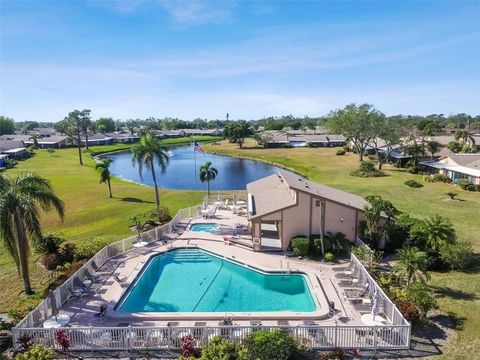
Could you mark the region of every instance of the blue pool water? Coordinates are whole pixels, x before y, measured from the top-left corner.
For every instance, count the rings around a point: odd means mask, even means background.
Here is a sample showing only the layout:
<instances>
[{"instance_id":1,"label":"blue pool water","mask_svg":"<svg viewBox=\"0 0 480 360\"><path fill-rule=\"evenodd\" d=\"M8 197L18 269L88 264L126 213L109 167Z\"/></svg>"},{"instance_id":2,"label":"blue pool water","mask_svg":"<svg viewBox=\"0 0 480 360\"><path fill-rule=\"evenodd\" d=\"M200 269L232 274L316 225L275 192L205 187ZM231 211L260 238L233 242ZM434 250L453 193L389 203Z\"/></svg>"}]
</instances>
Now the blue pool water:
<instances>
[{"instance_id":1,"label":"blue pool water","mask_svg":"<svg viewBox=\"0 0 480 360\"><path fill-rule=\"evenodd\" d=\"M311 312L317 309L303 275L297 274L286 276L279 274L266 274L218 257L197 249L178 249L154 257L147 263L138 280L120 301L116 308L120 312L269 312L276 311Z\"/></svg>"},{"instance_id":2,"label":"blue pool water","mask_svg":"<svg viewBox=\"0 0 480 360\"><path fill-rule=\"evenodd\" d=\"M218 224L210 223L200 223L198 224L193 224L190 226L190 230L192 231L207 232L216 232L218 231L220 227Z\"/></svg>"}]
</instances>

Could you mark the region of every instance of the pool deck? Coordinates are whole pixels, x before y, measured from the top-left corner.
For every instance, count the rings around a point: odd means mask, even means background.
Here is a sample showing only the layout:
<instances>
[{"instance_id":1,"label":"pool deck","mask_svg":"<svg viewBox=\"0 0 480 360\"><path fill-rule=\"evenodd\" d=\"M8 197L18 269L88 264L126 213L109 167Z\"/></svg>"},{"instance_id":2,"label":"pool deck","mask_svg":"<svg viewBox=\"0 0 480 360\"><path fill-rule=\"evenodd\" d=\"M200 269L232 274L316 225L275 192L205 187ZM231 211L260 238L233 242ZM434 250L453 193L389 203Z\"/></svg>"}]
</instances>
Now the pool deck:
<instances>
[{"instance_id":1,"label":"pool deck","mask_svg":"<svg viewBox=\"0 0 480 360\"><path fill-rule=\"evenodd\" d=\"M125 326L125 324L133 326L166 326L168 322L173 321L179 322L179 326L192 326L200 319L186 316L176 316L171 319L161 319L140 317L116 318L113 308L129 285L135 278L149 258L153 255L176 248L194 247L215 253L215 254L265 270L276 271L288 269L305 273L310 277L311 288L319 300L324 312L327 308L326 301L334 302L336 313L333 317L325 316L315 316L315 323L326 325L344 324L355 325L361 325L361 313L353 308L350 302L343 299L344 288L339 287L336 275L338 268L346 267L348 263L333 264L309 260L301 260L297 258L287 256L281 252L270 253L262 252L254 252L249 248L242 246L225 244L223 238L226 233L193 232L187 230L189 224L202 222L207 223L218 223L227 229L234 229L236 225L247 225L246 217L235 215L228 211L217 211L217 217L208 219L200 218L191 219L182 224L185 229L182 234L167 243L159 241L151 243L146 246L133 249L108 260L100 270L103 275L98 279L87 295L80 298L71 298L60 310L60 314L67 314L72 318L69 326L76 327L96 326L105 327ZM250 325L250 320L261 320L263 325L277 325L278 320L288 320L289 325L302 325L303 321L312 318L305 313L298 316L269 318L268 313L253 313L245 316L234 317L234 323L240 325ZM216 318L211 318L207 316L201 320L212 326L219 324L218 313ZM103 318L97 316L101 305L108 305L107 317ZM245 239L249 239L249 235L245 235Z\"/></svg>"}]
</instances>

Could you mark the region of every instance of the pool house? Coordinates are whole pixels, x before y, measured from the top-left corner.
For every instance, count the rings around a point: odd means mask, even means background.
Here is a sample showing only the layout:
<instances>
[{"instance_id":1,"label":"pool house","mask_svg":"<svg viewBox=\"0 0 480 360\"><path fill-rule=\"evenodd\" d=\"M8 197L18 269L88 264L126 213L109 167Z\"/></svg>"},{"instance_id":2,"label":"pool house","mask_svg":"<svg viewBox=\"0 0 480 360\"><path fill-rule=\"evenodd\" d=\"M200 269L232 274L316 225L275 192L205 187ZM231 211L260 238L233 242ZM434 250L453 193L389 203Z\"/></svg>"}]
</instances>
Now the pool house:
<instances>
[{"instance_id":1,"label":"pool house","mask_svg":"<svg viewBox=\"0 0 480 360\"><path fill-rule=\"evenodd\" d=\"M355 242L363 200L329 188L323 188L295 175L282 173L248 184L246 192L213 195L204 204L180 210L169 223L106 246L87 262L70 278L51 292L47 298L12 330L15 347L20 336L28 335L50 347L60 348L54 339L60 330L70 337L70 351L106 351L179 349L183 335L192 334L196 347L203 347L212 337L221 336L239 344L254 330L284 328L310 348L329 349L337 347L348 349L407 349L410 345L410 325L353 253L349 259L336 264L296 258L286 250L287 237L299 231L305 235L318 231L344 231ZM284 201L272 200L275 206L268 208L264 198L276 194ZM275 225L277 237L271 235L265 225Z\"/></svg>"}]
</instances>

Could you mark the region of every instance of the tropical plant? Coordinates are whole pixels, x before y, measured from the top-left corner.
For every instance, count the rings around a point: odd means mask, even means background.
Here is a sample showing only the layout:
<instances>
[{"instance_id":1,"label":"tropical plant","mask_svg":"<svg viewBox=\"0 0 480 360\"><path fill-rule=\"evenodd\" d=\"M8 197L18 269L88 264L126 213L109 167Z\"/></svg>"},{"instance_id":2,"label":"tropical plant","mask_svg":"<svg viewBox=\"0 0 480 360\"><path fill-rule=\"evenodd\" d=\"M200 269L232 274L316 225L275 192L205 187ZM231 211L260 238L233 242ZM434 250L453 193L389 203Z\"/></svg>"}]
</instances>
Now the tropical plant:
<instances>
[{"instance_id":1,"label":"tropical plant","mask_svg":"<svg viewBox=\"0 0 480 360\"><path fill-rule=\"evenodd\" d=\"M96 163L96 167L95 168L100 171L100 183L107 183L108 187L109 193L110 198L112 198L111 182L111 174L109 168L109 167L113 160L108 158L106 159L102 159L100 162Z\"/></svg>"},{"instance_id":2,"label":"tropical plant","mask_svg":"<svg viewBox=\"0 0 480 360\"><path fill-rule=\"evenodd\" d=\"M397 261L393 269L394 274L398 277L401 282L406 284L407 287L418 281L426 283L430 276L426 269L427 269L428 261L426 253L421 251L415 247L408 247L397 250L396 255Z\"/></svg>"},{"instance_id":3,"label":"tropical plant","mask_svg":"<svg viewBox=\"0 0 480 360\"><path fill-rule=\"evenodd\" d=\"M200 171L199 176L202 183L206 181L207 183L207 190L209 196L210 194L210 181L216 180L215 179L218 174L218 170L211 165L213 164L209 161L207 161L204 165L200 167Z\"/></svg>"},{"instance_id":4,"label":"tropical plant","mask_svg":"<svg viewBox=\"0 0 480 360\"><path fill-rule=\"evenodd\" d=\"M452 269L457 270L463 270L468 268L472 264L474 257L473 247L471 242L467 241L459 241L453 244L445 244L440 247L440 256L445 263Z\"/></svg>"},{"instance_id":5,"label":"tropical plant","mask_svg":"<svg viewBox=\"0 0 480 360\"><path fill-rule=\"evenodd\" d=\"M38 344L32 345L25 353L19 354L15 356L15 360L49 360L54 359L55 355L55 351L51 349L44 346L46 345L39 343Z\"/></svg>"},{"instance_id":6,"label":"tropical plant","mask_svg":"<svg viewBox=\"0 0 480 360\"><path fill-rule=\"evenodd\" d=\"M410 298L420 311L421 318L425 318L430 310L436 309L438 308L438 304L435 298L432 293L428 288L428 287L423 284L419 283L413 283L408 290L408 294Z\"/></svg>"},{"instance_id":7,"label":"tropical plant","mask_svg":"<svg viewBox=\"0 0 480 360\"><path fill-rule=\"evenodd\" d=\"M47 152L53 157L56 150L53 148L49 148L48 147Z\"/></svg>"},{"instance_id":8,"label":"tropical plant","mask_svg":"<svg viewBox=\"0 0 480 360\"><path fill-rule=\"evenodd\" d=\"M155 169L155 161L159 166L162 174L164 174L169 163L169 157L167 149L162 143L157 140L149 133L142 136L139 143L134 146L132 150L132 163L138 166L140 176L143 180L143 175L142 171L144 166L151 171L154 183L156 203L157 209L160 205L159 193Z\"/></svg>"},{"instance_id":9,"label":"tropical plant","mask_svg":"<svg viewBox=\"0 0 480 360\"><path fill-rule=\"evenodd\" d=\"M290 360L294 358L297 351L297 345L293 337L285 330L276 329L271 331L267 330L259 330L252 333L248 336L244 343L245 349L245 360L267 360L271 359L280 360Z\"/></svg>"},{"instance_id":10,"label":"tropical plant","mask_svg":"<svg viewBox=\"0 0 480 360\"><path fill-rule=\"evenodd\" d=\"M409 187L414 188L420 188L424 186L424 185L416 181L416 180L411 179L406 181L405 180L404 184Z\"/></svg>"},{"instance_id":11,"label":"tropical plant","mask_svg":"<svg viewBox=\"0 0 480 360\"><path fill-rule=\"evenodd\" d=\"M219 336L216 336L209 340L206 346L202 349L201 360L237 360L237 350L235 345L231 342L226 339Z\"/></svg>"},{"instance_id":12,"label":"tropical plant","mask_svg":"<svg viewBox=\"0 0 480 360\"><path fill-rule=\"evenodd\" d=\"M32 146L33 149L38 149L38 139L41 137L37 134L32 134L30 138L29 139L30 141L31 139L33 143Z\"/></svg>"},{"instance_id":13,"label":"tropical plant","mask_svg":"<svg viewBox=\"0 0 480 360\"><path fill-rule=\"evenodd\" d=\"M439 215L435 215L426 218L418 225L425 241L425 245L431 250L438 251L441 245L444 244L455 243L456 239L456 233L454 228L449 220Z\"/></svg>"},{"instance_id":14,"label":"tropical plant","mask_svg":"<svg viewBox=\"0 0 480 360\"><path fill-rule=\"evenodd\" d=\"M294 254L298 256L305 256L309 253L310 247L310 239L304 236L300 235L296 236L291 239L291 244Z\"/></svg>"},{"instance_id":15,"label":"tropical plant","mask_svg":"<svg viewBox=\"0 0 480 360\"><path fill-rule=\"evenodd\" d=\"M458 197L458 193L457 192L449 191L450 192L446 192L445 195L446 195L452 200L454 200L457 195Z\"/></svg>"},{"instance_id":16,"label":"tropical plant","mask_svg":"<svg viewBox=\"0 0 480 360\"><path fill-rule=\"evenodd\" d=\"M447 144L447 148L451 151L455 153L457 153L461 151L462 149L462 144L456 141L452 141Z\"/></svg>"},{"instance_id":17,"label":"tropical plant","mask_svg":"<svg viewBox=\"0 0 480 360\"><path fill-rule=\"evenodd\" d=\"M409 156L413 162L413 166L416 167L418 166L419 158L425 155L425 149L423 144L420 144L416 142L412 142L412 143L406 145L404 149L405 154Z\"/></svg>"},{"instance_id":18,"label":"tropical plant","mask_svg":"<svg viewBox=\"0 0 480 360\"><path fill-rule=\"evenodd\" d=\"M440 145L438 142L434 141L430 141L425 144L425 149L431 154L431 158L433 161L434 157L434 154L440 149Z\"/></svg>"},{"instance_id":19,"label":"tropical plant","mask_svg":"<svg viewBox=\"0 0 480 360\"><path fill-rule=\"evenodd\" d=\"M0 237L3 242L6 249L13 258L17 266L17 270L22 274L26 294L32 294L29 272L28 261L30 251L29 242L36 243L42 238L40 222L40 210L47 211L52 209L56 211L62 220L64 215L64 203L55 194L49 181L36 174L30 173L24 173L13 179L6 177L6 175L0 174Z\"/></svg>"}]
</instances>

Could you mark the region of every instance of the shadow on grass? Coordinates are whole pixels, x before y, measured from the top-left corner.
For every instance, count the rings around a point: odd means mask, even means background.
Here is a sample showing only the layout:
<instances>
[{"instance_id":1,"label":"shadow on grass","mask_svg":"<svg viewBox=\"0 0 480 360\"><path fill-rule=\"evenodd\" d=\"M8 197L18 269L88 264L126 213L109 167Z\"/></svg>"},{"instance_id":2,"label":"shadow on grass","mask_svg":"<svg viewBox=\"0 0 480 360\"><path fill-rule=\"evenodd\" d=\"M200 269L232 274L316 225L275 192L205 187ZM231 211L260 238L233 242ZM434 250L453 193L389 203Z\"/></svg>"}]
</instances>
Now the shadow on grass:
<instances>
[{"instance_id":1,"label":"shadow on grass","mask_svg":"<svg viewBox=\"0 0 480 360\"><path fill-rule=\"evenodd\" d=\"M431 286L432 290L438 295L443 297L447 297L458 300L463 300L470 301L479 299L479 296L475 293L470 292L466 292L462 290L456 290L446 286Z\"/></svg>"},{"instance_id":2,"label":"shadow on grass","mask_svg":"<svg viewBox=\"0 0 480 360\"><path fill-rule=\"evenodd\" d=\"M141 203L145 203L154 204L154 202L152 201L146 201L138 198L129 197L125 197L120 199L120 200L126 202Z\"/></svg>"}]
</instances>

